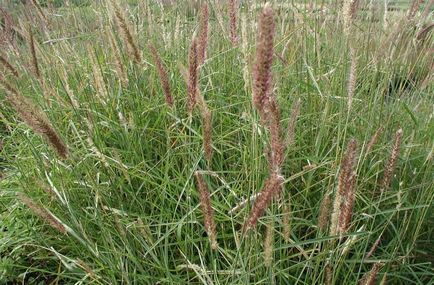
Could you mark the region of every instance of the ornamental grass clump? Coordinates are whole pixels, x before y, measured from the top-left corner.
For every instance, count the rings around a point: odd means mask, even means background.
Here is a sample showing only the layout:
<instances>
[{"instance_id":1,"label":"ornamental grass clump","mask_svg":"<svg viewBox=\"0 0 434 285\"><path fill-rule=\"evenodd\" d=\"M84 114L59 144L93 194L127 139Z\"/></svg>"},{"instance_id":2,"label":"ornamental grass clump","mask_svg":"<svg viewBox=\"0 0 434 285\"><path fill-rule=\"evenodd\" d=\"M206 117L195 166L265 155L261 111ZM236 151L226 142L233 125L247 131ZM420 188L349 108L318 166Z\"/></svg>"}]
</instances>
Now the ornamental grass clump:
<instances>
[{"instance_id":1,"label":"ornamental grass clump","mask_svg":"<svg viewBox=\"0 0 434 285\"><path fill-rule=\"evenodd\" d=\"M268 128L270 135L270 149L268 153L269 171L269 177L266 181L261 191L261 195L257 198L243 227L243 232L247 232L256 227L257 221L265 212L272 200L274 196L281 192L282 186L284 179L281 173L281 165L283 161L283 156L284 148L280 130L280 111L275 97L272 93L272 74L271 69L273 61L274 47L274 33L275 27L273 11L269 4L265 4L259 19L259 25L257 43L256 61L255 61L253 77L253 103L259 113L261 120Z\"/></svg>"}]
</instances>

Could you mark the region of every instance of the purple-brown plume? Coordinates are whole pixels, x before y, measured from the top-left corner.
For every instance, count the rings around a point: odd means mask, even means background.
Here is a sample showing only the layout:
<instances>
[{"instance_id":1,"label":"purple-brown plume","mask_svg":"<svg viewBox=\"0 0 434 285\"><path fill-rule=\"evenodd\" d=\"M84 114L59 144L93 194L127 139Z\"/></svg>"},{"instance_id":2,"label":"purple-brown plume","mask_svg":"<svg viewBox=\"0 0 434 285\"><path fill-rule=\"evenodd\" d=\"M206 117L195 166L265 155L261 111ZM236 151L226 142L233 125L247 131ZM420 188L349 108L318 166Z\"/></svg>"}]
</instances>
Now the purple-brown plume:
<instances>
[{"instance_id":1,"label":"purple-brown plume","mask_svg":"<svg viewBox=\"0 0 434 285\"><path fill-rule=\"evenodd\" d=\"M275 28L274 15L273 11L269 5L265 5L259 19L258 35L256 53L256 59L253 70L253 101L254 105L258 110L263 120L266 120L265 111L268 108L270 97L272 90L272 76L271 69L273 61L274 47L274 34Z\"/></svg>"},{"instance_id":2,"label":"purple-brown plume","mask_svg":"<svg viewBox=\"0 0 434 285\"><path fill-rule=\"evenodd\" d=\"M282 184L284 180L283 177L275 173L274 173L266 180L260 195L256 200L250 213L243 227L243 232L246 233L250 230L255 229L258 219L263 215L265 211L268 207L273 197L279 193L282 188Z\"/></svg>"},{"instance_id":3,"label":"purple-brown plume","mask_svg":"<svg viewBox=\"0 0 434 285\"><path fill-rule=\"evenodd\" d=\"M154 45L150 42L148 45L155 64L159 77L160 82L164 93L165 94L166 102L169 107L173 107L173 98L171 94L169 79L166 69L158 52Z\"/></svg>"},{"instance_id":4,"label":"purple-brown plume","mask_svg":"<svg viewBox=\"0 0 434 285\"><path fill-rule=\"evenodd\" d=\"M211 205L211 201L209 192L206 184L200 172L195 172L196 182L198 192L199 190L200 203L201 209L204 216L204 225L210 241L212 249L217 249L218 244L216 238L216 226L214 220L214 211Z\"/></svg>"},{"instance_id":5,"label":"purple-brown plume","mask_svg":"<svg viewBox=\"0 0 434 285\"><path fill-rule=\"evenodd\" d=\"M229 19L230 39L231 41L233 46L234 46L238 43L237 26L237 0L228 0Z\"/></svg>"},{"instance_id":6,"label":"purple-brown plume","mask_svg":"<svg viewBox=\"0 0 434 285\"><path fill-rule=\"evenodd\" d=\"M206 56L206 51L208 43L208 35L209 13L208 6L205 2L202 7L200 18L200 26L198 42L198 64L201 65L204 63Z\"/></svg>"}]
</instances>

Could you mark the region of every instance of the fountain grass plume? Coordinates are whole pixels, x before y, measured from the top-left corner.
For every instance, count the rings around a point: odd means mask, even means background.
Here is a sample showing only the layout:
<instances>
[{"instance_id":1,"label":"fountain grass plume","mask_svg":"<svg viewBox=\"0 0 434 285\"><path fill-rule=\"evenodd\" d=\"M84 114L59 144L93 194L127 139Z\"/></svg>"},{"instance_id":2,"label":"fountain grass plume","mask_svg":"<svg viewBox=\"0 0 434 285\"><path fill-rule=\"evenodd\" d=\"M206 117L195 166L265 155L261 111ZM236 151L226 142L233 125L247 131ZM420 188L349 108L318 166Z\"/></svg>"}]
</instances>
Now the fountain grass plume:
<instances>
[{"instance_id":1,"label":"fountain grass plume","mask_svg":"<svg viewBox=\"0 0 434 285\"><path fill-rule=\"evenodd\" d=\"M39 134L46 139L46 140L56 151L59 157L63 159L67 159L69 152L67 146L60 136L51 124L49 120L43 112L35 105L22 95L1 77L0 80L0 85L7 93L6 99L12 106L22 120L35 132Z\"/></svg>"},{"instance_id":2,"label":"fountain grass plume","mask_svg":"<svg viewBox=\"0 0 434 285\"><path fill-rule=\"evenodd\" d=\"M354 182L352 177L353 173L353 169L356 163L356 155L357 143L355 139L351 139L348 144L344 157L341 163L341 167L339 173L338 184L333 205L333 209L331 218L330 235L334 236L340 232L340 228L339 225L342 225L343 217L342 205L352 189L351 188Z\"/></svg>"},{"instance_id":3,"label":"fountain grass plume","mask_svg":"<svg viewBox=\"0 0 434 285\"><path fill-rule=\"evenodd\" d=\"M34 201L26 195L24 193L19 192L17 195L18 199L24 204L36 215L46 222L51 226L62 234L67 234L67 230L63 224L50 212Z\"/></svg>"},{"instance_id":4,"label":"fountain grass plume","mask_svg":"<svg viewBox=\"0 0 434 285\"><path fill-rule=\"evenodd\" d=\"M214 211L211 205L210 192L209 194L208 188L203 178L201 172L195 172L196 184L199 195L201 209L204 216L204 225L210 241L212 249L217 249L218 245L216 238L216 225L214 219Z\"/></svg>"},{"instance_id":5,"label":"fountain grass plume","mask_svg":"<svg viewBox=\"0 0 434 285\"><path fill-rule=\"evenodd\" d=\"M247 233L256 227L258 220L264 213L271 201L273 197L274 197L281 191L284 180L282 176L275 173L273 173L266 181L261 191L261 195L257 198L249 215L243 226L243 232Z\"/></svg>"},{"instance_id":6,"label":"fountain grass plume","mask_svg":"<svg viewBox=\"0 0 434 285\"><path fill-rule=\"evenodd\" d=\"M388 189L390 185L396 165L397 159L398 159L400 150L403 132L403 131L404 130L400 129L396 131L392 148L389 159L385 167L381 184L381 190L382 192Z\"/></svg>"},{"instance_id":7,"label":"fountain grass plume","mask_svg":"<svg viewBox=\"0 0 434 285\"><path fill-rule=\"evenodd\" d=\"M4 55L0 53L0 63L16 77L20 76L19 75L18 72L13 66L7 59L6 56L2 56Z\"/></svg>"},{"instance_id":8,"label":"fountain grass plume","mask_svg":"<svg viewBox=\"0 0 434 285\"><path fill-rule=\"evenodd\" d=\"M230 37L231 42L233 46L237 45L238 41L237 28L237 7L238 1L236 0L228 0L229 23Z\"/></svg>"},{"instance_id":9,"label":"fountain grass plume","mask_svg":"<svg viewBox=\"0 0 434 285\"><path fill-rule=\"evenodd\" d=\"M209 22L209 13L208 4L204 3L202 7L200 17L199 27L198 48L198 52L197 50L198 56L198 64L201 65L203 64L206 58L206 51L208 44Z\"/></svg>"},{"instance_id":10,"label":"fountain grass plume","mask_svg":"<svg viewBox=\"0 0 434 285\"><path fill-rule=\"evenodd\" d=\"M270 5L266 4L262 11L259 20L256 54L256 58L253 70L253 103L263 120L266 121L266 110L268 107L272 90L272 76L271 69L273 61L274 47L274 32L275 30L274 13Z\"/></svg>"},{"instance_id":11,"label":"fountain grass plume","mask_svg":"<svg viewBox=\"0 0 434 285\"><path fill-rule=\"evenodd\" d=\"M148 47L150 51L159 76L159 80L165 95L165 99L168 106L171 107L173 106L173 99L171 91L168 73L158 52L154 45L150 42L149 41L148 46Z\"/></svg>"}]
</instances>

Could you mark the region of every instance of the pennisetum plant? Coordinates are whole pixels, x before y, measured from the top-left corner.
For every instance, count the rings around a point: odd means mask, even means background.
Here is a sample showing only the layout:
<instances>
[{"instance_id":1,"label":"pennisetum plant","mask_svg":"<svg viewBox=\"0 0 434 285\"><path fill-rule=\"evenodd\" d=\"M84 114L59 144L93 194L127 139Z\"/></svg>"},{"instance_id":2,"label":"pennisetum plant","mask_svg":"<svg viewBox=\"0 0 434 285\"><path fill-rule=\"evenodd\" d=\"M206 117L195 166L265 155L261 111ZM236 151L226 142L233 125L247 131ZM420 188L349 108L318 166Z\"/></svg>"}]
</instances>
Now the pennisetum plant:
<instances>
[{"instance_id":1,"label":"pennisetum plant","mask_svg":"<svg viewBox=\"0 0 434 285\"><path fill-rule=\"evenodd\" d=\"M275 24L273 11L267 3L260 16L259 21L257 44L256 57L253 72L253 103L260 115L262 120L266 121L266 108L268 108L272 90L272 77L271 68L273 60L274 48L274 36Z\"/></svg>"},{"instance_id":2,"label":"pennisetum plant","mask_svg":"<svg viewBox=\"0 0 434 285\"><path fill-rule=\"evenodd\" d=\"M344 32L347 36L349 35L352 23L356 16L359 0L344 0L342 8L342 13L344 24Z\"/></svg>"},{"instance_id":3,"label":"pennisetum plant","mask_svg":"<svg viewBox=\"0 0 434 285\"><path fill-rule=\"evenodd\" d=\"M339 218L339 233L341 237L346 233L350 223L353 211L355 200L355 193L357 177L356 173L353 171L348 179L349 179L348 185L347 188L345 195L344 200L341 206Z\"/></svg>"},{"instance_id":4,"label":"pennisetum plant","mask_svg":"<svg viewBox=\"0 0 434 285\"><path fill-rule=\"evenodd\" d=\"M36 215L49 224L55 229L62 234L67 234L67 230L65 226L60 222L58 218L53 215L52 213L45 209L26 195L24 193L18 192L17 195L18 199L24 204Z\"/></svg>"},{"instance_id":5,"label":"pennisetum plant","mask_svg":"<svg viewBox=\"0 0 434 285\"><path fill-rule=\"evenodd\" d=\"M195 172L196 183L197 189L199 193L200 203L201 209L204 216L204 225L210 241L212 249L217 249L218 245L216 237L216 227L214 219L214 211L211 205L211 201L209 192L206 184L203 178L201 172Z\"/></svg>"},{"instance_id":6,"label":"pennisetum plant","mask_svg":"<svg viewBox=\"0 0 434 285\"><path fill-rule=\"evenodd\" d=\"M366 154L370 153L372 150L373 146L377 143L378 139L382 132L382 127L379 127L373 135L370 140L366 148Z\"/></svg>"},{"instance_id":7,"label":"pennisetum plant","mask_svg":"<svg viewBox=\"0 0 434 285\"><path fill-rule=\"evenodd\" d=\"M0 53L0 63L16 77L20 76L19 75L18 72L13 66L7 59L4 55Z\"/></svg>"},{"instance_id":8,"label":"pennisetum plant","mask_svg":"<svg viewBox=\"0 0 434 285\"><path fill-rule=\"evenodd\" d=\"M421 19L424 20L426 19L432 10L434 5L434 0L429 0L428 4L427 2L426 4L423 13L422 11Z\"/></svg>"},{"instance_id":9,"label":"pennisetum plant","mask_svg":"<svg viewBox=\"0 0 434 285\"><path fill-rule=\"evenodd\" d=\"M202 116L203 146L206 160L210 163L212 156L212 113L208 107L207 103L202 95L198 86L198 78L199 74L198 70L199 68L197 58L196 54L197 56L197 43L194 39L191 48L190 46L189 63L189 70L186 69L182 64L178 64L179 69L184 80L186 82L188 95L187 100L187 109L190 116L191 116L195 106L197 105L201 115ZM196 48L193 47L196 45Z\"/></svg>"},{"instance_id":10,"label":"pennisetum plant","mask_svg":"<svg viewBox=\"0 0 434 285\"><path fill-rule=\"evenodd\" d=\"M412 20L416 15L416 14L419 10L421 3L425 2L422 0L413 0L407 12L407 16L408 20Z\"/></svg>"},{"instance_id":11,"label":"pennisetum plant","mask_svg":"<svg viewBox=\"0 0 434 285\"><path fill-rule=\"evenodd\" d=\"M283 213L282 221L283 225L283 237L284 241L288 243L290 242L291 224L292 209L291 202L291 195L288 199L288 201L284 204L283 209L284 212Z\"/></svg>"},{"instance_id":12,"label":"pennisetum plant","mask_svg":"<svg viewBox=\"0 0 434 285\"><path fill-rule=\"evenodd\" d=\"M124 14L118 5L115 0L110 0L111 5L114 13L114 17L116 25L122 37L127 48L129 54L135 63L140 64L142 61L142 56L139 48L135 40L132 32L126 18Z\"/></svg>"},{"instance_id":13,"label":"pennisetum plant","mask_svg":"<svg viewBox=\"0 0 434 285\"><path fill-rule=\"evenodd\" d=\"M28 36L29 45L31 53L33 70L35 74L38 79L41 79L40 69L39 68L38 59L36 53L36 49L34 37L31 27L29 27L28 32L29 33Z\"/></svg>"},{"instance_id":14,"label":"pennisetum plant","mask_svg":"<svg viewBox=\"0 0 434 285\"><path fill-rule=\"evenodd\" d=\"M354 171L354 167L356 164L356 159L357 143L355 139L351 139L348 144L344 157L341 163L341 166L339 174L337 190L335 192L335 198L333 204L333 209L331 218L330 235L333 236L338 234L342 234L346 227L347 219L348 215L352 212L352 207L349 207L352 202L354 191L356 176Z\"/></svg>"},{"instance_id":15,"label":"pennisetum plant","mask_svg":"<svg viewBox=\"0 0 434 285\"><path fill-rule=\"evenodd\" d=\"M35 132L39 134L44 137L49 144L55 149L57 153L60 158L65 159L68 157L68 149L66 145L43 112L22 95L8 83L4 79L0 78L0 86L5 90L7 95L6 98L7 100L12 106L22 120Z\"/></svg>"},{"instance_id":16,"label":"pennisetum plant","mask_svg":"<svg viewBox=\"0 0 434 285\"><path fill-rule=\"evenodd\" d=\"M206 52L208 44L209 24L209 13L208 4L204 3L201 10L199 25L198 48L197 46L198 52L197 50L198 56L198 64L201 65L203 64L206 58Z\"/></svg>"},{"instance_id":17,"label":"pennisetum plant","mask_svg":"<svg viewBox=\"0 0 434 285\"><path fill-rule=\"evenodd\" d=\"M238 41L237 28L237 2L239 1L233 0L228 0L229 23L230 37L231 42L233 46L237 45Z\"/></svg>"},{"instance_id":18,"label":"pennisetum plant","mask_svg":"<svg viewBox=\"0 0 434 285\"><path fill-rule=\"evenodd\" d=\"M188 77L187 88L188 97L187 108L189 115L191 115L196 104L198 85L198 48L197 41L195 37L193 37L190 48L189 55Z\"/></svg>"},{"instance_id":19,"label":"pennisetum plant","mask_svg":"<svg viewBox=\"0 0 434 285\"><path fill-rule=\"evenodd\" d=\"M403 131L404 130L400 129L396 131L392 148L389 159L385 167L381 184L381 191L383 192L389 188L390 183L392 179L396 164L398 158L402 139Z\"/></svg>"},{"instance_id":20,"label":"pennisetum plant","mask_svg":"<svg viewBox=\"0 0 434 285\"><path fill-rule=\"evenodd\" d=\"M348 77L347 88L347 93L348 99L347 103L348 111L349 113L352 107L353 99L355 91L356 82L357 62L355 51L355 50L351 45L349 49L351 63Z\"/></svg>"},{"instance_id":21,"label":"pennisetum plant","mask_svg":"<svg viewBox=\"0 0 434 285\"><path fill-rule=\"evenodd\" d=\"M116 72L122 85L125 86L128 84L128 77L127 72L123 63L120 49L119 48L117 41L113 34L113 33L109 27L107 30L107 36L109 40L112 51L113 51L115 64Z\"/></svg>"},{"instance_id":22,"label":"pennisetum plant","mask_svg":"<svg viewBox=\"0 0 434 285\"><path fill-rule=\"evenodd\" d=\"M320 231L325 232L329 223L331 201L331 197L330 195L326 193L324 196L320 206L320 208L318 220L318 227Z\"/></svg>"},{"instance_id":23,"label":"pennisetum plant","mask_svg":"<svg viewBox=\"0 0 434 285\"><path fill-rule=\"evenodd\" d=\"M211 111L207 108L204 108L202 112L202 116L203 136L203 144L205 156L206 160L210 163L212 158L213 151L212 146L212 115Z\"/></svg>"},{"instance_id":24,"label":"pennisetum plant","mask_svg":"<svg viewBox=\"0 0 434 285\"><path fill-rule=\"evenodd\" d=\"M154 45L150 42L149 41L148 46L148 47L150 51L155 65L159 76L159 80L165 95L166 102L169 107L173 107L173 98L171 92L170 84L169 79L167 72L167 71L159 54L157 50Z\"/></svg>"},{"instance_id":25,"label":"pennisetum plant","mask_svg":"<svg viewBox=\"0 0 434 285\"><path fill-rule=\"evenodd\" d=\"M293 145L295 140L295 130L301 107L301 99L299 99L292 105L291 109L291 113L290 118L288 123L286 140L285 141L285 146L289 147Z\"/></svg>"},{"instance_id":26,"label":"pennisetum plant","mask_svg":"<svg viewBox=\"0 0 434 285\"><path fill-rule=\"evenodd\" d=\"M271 201L274 196L281 191L282 185L284 181L283 176L276 174L278 173L274 173L266 180L261 192L261 194L256 200L243 227L243 232L246 233L251 230L255 228L258 220L264 213Z\"/></svg>"},{"instance_id":27,"label":"pennisetum plant","mask_svg":"<svg viewBox=\"0 0 434 285\"><path fill-rule=\"evenodd\" d=\"M365 274L359 282L358 284L361 285L374 285L376 281L378 273L383 266L383 264L379 262L375 263L374 263L370 271Z\"/></svg>"},{"instance_id":28,"label":"pennisetum plant","mask_svg":"<svg viewBox=\"0 0 434 285\"><path fill-rule=\"evenodd\" d=\"M88 53L91 65L93 77L98 97L98 98L103 105L105 105L108 97L107 91L103 77L99 63L94 51L93 50L89 45L87 48Z\"/></svg>"},{"instance_id":29,"label":"pennisetum plant","mask_svg":"<svg viewBox=\"0 0 434 285\"><path fill-rule=\"evenodd\" d=\"M269 176L264 185L259 196L255 202L251 211L243 227L243 232L245 233L256 227L258 219L262 216L274 197L281 192L284 178L281 174L281 166L283 162L285 146L281 137L280 124L280 112L276 98L272 93L272 76L271 69L273 60L274 48L274 34L275 28L274 13L268 2L264 7L260 16L259 21L256 58L253 75L253 104L258 111L262 122L267 125L270 135L270 150L268 154L269 168Z\"/></svg>"},{"instance_id":30,"label":"pennisetum plant","mask_svg":"<svg viewBox=\"0 0 434 285\"><path fill-rule=\"evenodd\" d=\"M381 233L380 236L379 236L371 247L369 251L367 253L365 257L365 259L369 259L375 252L377 248L381 241L382 235Z\"/></svg>"},{"instance_id":31,"label":"pennisetum plant","mask_svg":"<svg viewBox=\"0 0 434 285\"><path fill-rule=\"evenodd\" d=\"M267 223L264 241L264 265L269 268L272 264L273 258L273 254L274 234L274 224L273 220L272 220Z\"/></svg>"}]
</instances>

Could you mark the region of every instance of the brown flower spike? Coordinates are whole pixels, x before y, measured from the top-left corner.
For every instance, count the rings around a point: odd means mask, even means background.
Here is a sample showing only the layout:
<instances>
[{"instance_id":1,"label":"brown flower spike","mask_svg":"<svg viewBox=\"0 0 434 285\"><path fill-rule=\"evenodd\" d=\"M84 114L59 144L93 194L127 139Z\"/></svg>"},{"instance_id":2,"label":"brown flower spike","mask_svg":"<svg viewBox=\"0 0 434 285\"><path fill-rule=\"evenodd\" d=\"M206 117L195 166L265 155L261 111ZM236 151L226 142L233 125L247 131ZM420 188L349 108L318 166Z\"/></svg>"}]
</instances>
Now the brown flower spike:
<instances>
[{"instance_id":1,"label":"brown flower spike","mask_svg":"<svg viewBox=\"0 0 434 285\"><path fill-rule=\"evenodd\" d=\"M352 195L353 188L355 184L355 178L353 170L356 163L356 159L357 143L355 139L351 139L348 144L346 152L344 157L341 163L341 168L339 174L338 185L333 206L333 210L331 220L330 235L335 235L341 232L343 228L344 222L346 219L345 215L349 215L344 213L345 203L350 202L349 200Z\"/></svg>"},{"instance_id":2,"label":"brown flower spike","mask_svg":"<svg viewBox=\"0 0 434 285\"><path fill-rule=\"evenodd\" d=\"M142 58L140 50L135 40L131 31L128 23L124 14L118 5L115 0L111 0L110 2L114 11L115 19L116 24L120 33L123 38L129 54L133 59L135 63L139 64L142 62Z\"/></svg>"},{"instance_id":3,"label":"brown flower spike","mask_svg":"<svg viewBox=\"0 0 434 285\"><path fill-rule=\"evenodd\" d=\"M271 69L273 60L274 48L274 33L275 29L274 14L270 6L267 4L263 9L259 19L256 59L253 71L253 101L254 105L258 110L261 117L264 121L266 118L265 111L268 107L272 90L272 76Z\"/></svg>"},{"instance_id":4,"label":"brown flower spike","mask_svg":"<svg viewBox=\"0 0 434 285\"><path fill-rule=\"evenodd\" d=\"M197 189L199 192L201 209L204 216L204 225L210 241L212 249L217 249L218 245L216 238L216 226L214 220L214 211L211 205L210 195L206 184L200 172L195 172L196 181Z\"/></svg>"},{"instance_id":5,"label":"brown flower spike","mask_svg":"<svg viewBox=\"0 0 434 285\"><path fill-rule=\"evenodd\" d=\"M11 86L0 77L0 86L4 88L7 94L6 98L21 118L28 126L32 128L34 132L38 133L44 137L51 145L56 151L59 156L65 160L68 156L68 149L66 145L59 135L53 127L48 119L45 114L25 97L20 94Z\"/></svg>"},{"instance_id":6,"label":"brown flower spike","mask_svg":"<svg viewBox=\"0 0 434 285\"><path fill-rule=\"evenodd\" d=\"M237 0L229 0L228 4L229 18L229 19L230 39L232 43L233 47L234 46L238 43L237 28Z\"/></svg>"},{"instance_id":7,"label":"brown flower spike","mask_svg":"<svg viewBox=\"0 0 434 285\"><path fill-rule=\"evenodd\" d=\"M388 189L392 179L396 164L398 158L402 139L403 131L402 129L399 129L395 134L394 142L390 156L387 164L384 171L383 178L381 185L381 190L382 192Z\"/></svg>"},{"instance_id":8,"label":"brown flower spike","mask_svg":"<svg viewBox=\"0 0 434 285\"><path fill-rule=\"evenodd\" d=\"M261 192L261 194L256 200L250 213L248 218L245 223L243 227L243 232L246 233L251 229L255 228L258 220L264 213L270 203L272 199L276 194L280 192L282 185L284 181L283 177L274 173L266 180L266 181Z\"/></svg>"},{"instance_id":9,"label":"brown flower spike","mask_svg":"<svg viewBox=\"0 0 434 285\"><path fill-rule=\"evenodd\" d=\"M35 202L26 195L22 193L17 193L17 195L20 201L26 205L33 213L48 223L54 228L63 234L67 234L67 231L64 225L51 213Z\"/></svg>"},{"instance_id":10,"label":"brown flower spike","mask_svg":"<svg viewBox=\"0 0 434 285\"><path fill-rule=\"evenodd\" d=\"M205 4L203 4L201 13L200 18L200 26L198 44L198 60L200 66L204 63L206 56L206 50L208 43L208 36L209 30L208 32L209 13L208 6L205 2Z\"/></svg>"},{"instance_id":11,"label":"brown flower spike","mask_svg":"<svg viewBox=\"0 0 434 285\"><path fill-rule=\"evenodd\" d=\"M170 107L174 106L173 105L173 98L172 98L168 75L161 58L157 50L153 44L149 43L148 45L155 64L159 77L160 82L165 95L167 105Z\"/></svg>"}]
</instances>

